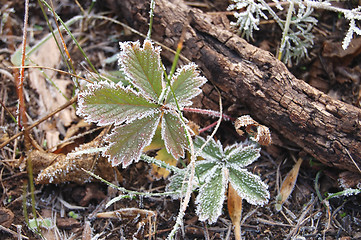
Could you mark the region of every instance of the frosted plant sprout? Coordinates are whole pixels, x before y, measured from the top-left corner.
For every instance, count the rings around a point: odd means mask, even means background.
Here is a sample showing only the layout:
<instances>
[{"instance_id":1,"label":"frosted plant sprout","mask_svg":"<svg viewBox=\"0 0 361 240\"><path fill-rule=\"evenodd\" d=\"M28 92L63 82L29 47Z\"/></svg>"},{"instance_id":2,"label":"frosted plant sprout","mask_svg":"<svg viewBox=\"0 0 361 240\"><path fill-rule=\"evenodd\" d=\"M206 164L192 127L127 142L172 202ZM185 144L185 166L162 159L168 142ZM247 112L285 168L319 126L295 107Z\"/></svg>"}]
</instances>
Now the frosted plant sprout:
<instances>
[{"instance_id":1,"label":"frosted plant sprout","mask_svg":"<svg viewBox=\"0 0 361 240\"><path fill-rule=\"evenodd\" d=\"M202 149L200 148L207 142L204 138L197 136L194 141L194 146L196 150L201 150L199 154L204 160L197 161L195 168L197 178L195 178L193 186L200 189L196 201L197 207L196 212L201 221L215 222L221 214L226 192L229 184L235 189L240 197L252 204L262 205L268 202L270 195L268 191L268 186L262 181L260 177L249 172L244 168L259 158L260 154L260 148L257 143L252 142L236 143L223 149L221 142L210 139L209 143ZM170 178L170 182L167 188L170 191L175 191L186 188L183 184L184 179L186 179L186 169L178 172Z\"/></svg>"},{"instance_id":2,"label":"frosted plant sprout","mask_svg":"<svg viewBox=\"0 0 361 240\"><path fill-rule=\"evenodd\" d=\"M349 21L349 28L346 34L342 45L345 50L348 47L351 41L353 34L361 35L361 29L357 27L356 22L361 20L361 7L349 10L332 6L330 1L314 0L272 0L277 10L283 10L282 3L287 3L288 7L287 19L283 20L276 14L275 10L271 8L269 3L267 3L263 0L232 0L233 3L229 5L228 10L235 10L234 16L238 20L231 24L236 27L247 39L253 38L253 30L259 30L260 19L262 18L267 20L269 16L275 20L282 30L283 34L280 46L278 59L283 60L285 62L291 61L292 57L297 62L302 58L307 57L307 49L313 46L313 35L311 31L313 26L317 24L317 19L311 16L314 9L323 9L340 13ZM297 10L293 7L297 5Z\"/></svg>"},{"instance_id":3,"label":"frosted plant sprout","mask_svg":"<svg viewBox=\"0 0 361 240\"><path fill-rule=\"evenodd\" d=\"M169 81L171 88L166 84L164 77L164 68L160 59L160 47L154 47L151 41L145 40L142 48L139 42L130 42L120 43L121 51L119 58L119 64L131 84L125 88L121 82L115 83L104 81L88 84L86 90L79 92L79 106L77 110L77 114L84 117L87 121L96 123L100 126L114 124L115 126L111 134L107 136L106 140L109 144L107 148L103 154L109 157L113 166L121 164L125 168L134 161L138 161L145 146L149 145L159 124L161 125L161 136L164 141L166 149L176 159L183 157L188 144L186 134L177 109L182 108L191 104L190 100L201 92L200 88L207 80L200 76L195 64L191 63L178 69ZM175 95L177 103L174 99Z\"/></svg>"}]
</instances>

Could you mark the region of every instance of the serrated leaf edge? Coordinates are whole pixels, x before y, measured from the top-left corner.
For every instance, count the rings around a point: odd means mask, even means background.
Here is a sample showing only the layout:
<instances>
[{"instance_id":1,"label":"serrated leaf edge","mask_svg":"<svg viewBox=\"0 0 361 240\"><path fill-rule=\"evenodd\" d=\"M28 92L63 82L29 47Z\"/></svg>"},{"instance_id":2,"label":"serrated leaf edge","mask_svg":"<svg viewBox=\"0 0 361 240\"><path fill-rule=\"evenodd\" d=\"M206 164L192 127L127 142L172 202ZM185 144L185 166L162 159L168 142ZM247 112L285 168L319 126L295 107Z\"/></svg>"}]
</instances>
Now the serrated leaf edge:
<instances>
[{"instance_id":1,"label":"serrated leaf edge","mask_svg":"<svg viewBox=\"0 0 361 240\"><path fill-rule=\"evenodd\" d=\"M112 124L119 125L125 122L130 123L136 119L141 119L160 112L160 109L155 107L149 107L149 110L134 114L128 116L121 120L115 120L108 118L103 121L99 120L94 120L89 114L84 112L84 106L86 105L85 98L89 96L94 96L94 92L102 88L111 88L115 90L120 89L124 90L126 92L130 92L138 97L142 97L147 100L140 92L137 92L128 86L129 87L124 87L121 85L115 84L112 82L101 81L103 82L99 82L89 83L87 86L88 90L84 90L79 92L78 97L78 107L76 111L76 115L83 117L86 122L91 122L96 123L100 126L106 126ZM150 101L148 100L150 104Z\"/></svg>"},{"instance_id":2,"label":"serrated leaf edge","mask_svg":"<svg viewBox=\"0 0 361 240\"><path fill-rule=\"evenodd\" d=\"M185 72L189 70L189 69L193 69L194 73L193 74L193 81L198 83L195 87L196 88L193 94L184 99L181 100L181 101L177 99L179 105L182 109L185 105L186 106L192 105L192 101L189 101L193 98L199 95L202 91L200 88L202 86L208 81L205 77L199 76L199 71L197 70L198 66L194 63L192 62L177 69L176 73L175 73L171 79L171 87L173 84L182 72ZM169 90L167 94L164 99L168 99L170 97L174 98L172 97L174 96L168 96L169 94L172 95L172 94ZM171 102L167 103L167 101L165 105L174 105L174 102ZM177 90L173 88L175 95L177 95Z\"/></svg>"},{"instance_id":3,"label":"serrated leaf edge","mask_svg":"<svg viewBox=\"0 0 361 240\"><path fill-rule=\"evenodd\" d=\"M225 198L225 195L228 184L228 180L227 175L228 170L225 168L220 168L219 166L218 170L221 171L222 182L219 184L222 184L220 196L221 196L218 203L217 204L217 208L213 213L212 211L212 216L207 215L203 213L201 208L200 208L202 201L201 196L202 198L203 191L204 189L207 185L212 179L211 177L208 182L206 184L202 185L199 192L195 202L197 203L196 213L198 216L200 221L204 221L208 220L208 223L211 224L217 221L218 217L222 214L222 209ZM214 174L212 177L218 176Z\"/></svg>"},{"instance_id":4,"label":"serrated leaf edge","mask_svg":"<svg viewBox=\"0 0 361 240\"><path fill-rule=\"evenodd\" d=\"M195 142L197 139L201 139L202 143L200 147L202 147L203 145L206 141L203 137L197 136L196 137L194 141L194 146L197 152L197 155L209 160L216 161L221 161L224 157L223 147L219 140L215 141L212 137L209 141L206 146L210 147L209 146L211 145L217 148L217 150L220 154L219 158L215 158L209 154L205 151L203 150L207 149L205 147L201 150L203 151L199 151L200 148L197 146L196 146ZM207 142L210 137L209 135L207 138Z\"/></svg>"},{"instance_id":5,"label":"serrated leaf edge","mask_svg":"<svg viewBox=\"0 0 361 240\"><path fill-rule=\"evenodd\" d=\"M144 51L146 46L150 45L153 53L158 56L157 65L158 68L161 68L161 63L160 56L161 48L158 46L154 46L151 40L144 40L143 45L143 47L140 47L140 43L138 40L133 42L129 41L125 42L119 42L120 47L121 51L119 55L118 63L126 74L127 79L145 96L156 102L160 101L159 100L146 91L134 81L135 80L131 77L133 74L124 64L122 60L126 55L126 51L130 51L128 50L136 48L140 51ZM164 79L164 75L162 73L161 78L161 82L163 91L165 86L163 79ZM155 91L153 92L157 95Z\"/></svg>"},{"instance_id":6,"label":"serrated leaf edge","mask_svg":"<svg viewBox=\"0 0 361 240\"><path fill-rule=\"evenodd\" d=\"M251 150L255 150L257 153L255 156L248 158L248 160L241 162L243 163L239 162L238 163L237 165L240 167L245 167L249 165L255 161L260 157L260 151L261 149L251 145L247 146L239 145L241 146L239 146L231 151L231 152L226 155L225 160L228 164L229 159L233 156L239 154L240 154L243 152Z\"/></svg>"},{"instance_id":7,"label":"serrated leaf edge","mask_svg":"<svg viewBox=\"0 0 361 240\"><path fill-rule=\"evenodd\" d=\"M131 159L126 163L124 163L124 158L127 156L124 156L120 159L116 158L110 154L107 153L108 149L110 149L113 144L114 146L115 142L109 141L108 139L112 137L115 133L116 134L115 130L122 127L127 125L118 126L112 130L112 133L108 135L105 141L109 143L109 144L106 149L102 154L102 156L107 157L113 166L118 166L116 165L122 164L123 168L124 168L128 167L131 163L138 162L143 151L145 147L149 145L151 143L152 139L154 136L161 117L160 113L158 117L155 121L154 120L152 133L149 135L148 140L143 144L143 148L142 146L139 151L133 159ZM117 159L119 163L118 164L114 164L114 159Z\"/></svg>"},{"instance_id":8,"label":"serrated leaf edge","mask_svg":"<svg viewBox=\"0 0 361 240\"><path fill-rule=\"evenodd\" d=\"M241 172L251 176L255 178L256 181L261 187L265 192L264 200L259 200L252 197L248 194L241 192L236 184L232 181L231 177L229 177L229 181L232 186L237 192L240 197L244 199L249 203L253 205L258 205L262 206L267 203L270 197L270 194L268 190L268 185L263 182L261 178L257 175L251 173L245 169L243 169L238 166L234 164L230 164L228 169L233 169L233 170Z\"/></svg>"}]
</instances>

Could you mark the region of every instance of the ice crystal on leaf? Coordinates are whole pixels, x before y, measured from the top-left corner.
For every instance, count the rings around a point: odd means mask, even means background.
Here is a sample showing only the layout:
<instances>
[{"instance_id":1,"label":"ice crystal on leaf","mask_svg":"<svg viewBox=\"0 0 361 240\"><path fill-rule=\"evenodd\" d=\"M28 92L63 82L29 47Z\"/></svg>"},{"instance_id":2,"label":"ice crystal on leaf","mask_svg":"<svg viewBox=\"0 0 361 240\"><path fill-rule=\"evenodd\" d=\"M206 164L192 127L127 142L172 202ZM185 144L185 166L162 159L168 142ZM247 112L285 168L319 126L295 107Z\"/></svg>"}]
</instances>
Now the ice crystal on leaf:
<instances>
[{"instance_id":1,"label":"ice crystal on leaf","mask_svg":"<svg viewBox=\"0 0 361 240\"><path fill-rule=\"evenodd\" d=\"M219 166L217 170L213 175L209 177L208 181L200 187L200 190L196 200L197 207L196 212L199 217L199 220L203 221L208 220L209 224L215 222L222 213L222 208L225 197L226 190L225 186L227 183L225 171L228 169L220 168Z\"/></svg>"},{"instance_id":2,"label":"ice crystal on leaf","mask_svg":"<svg viewBox=\"0 0 361 240\"><path fill-rule=\"evenodd\" d=\"M150 98L158 101L163 89L163 69L161 65L160 54L160 47L153 47L153 45L149 40L145 40L142 48L140 48L140 43L138 42L131 43L127 42L123 43L120 43L121 53L119 58L119 62L130 81L142 94Z\"/></svg>"},{"instance_id":3,"label":"ice crystal on leaf","mask_svg":"<svg viewBox=\"0 0 361 240\"><path fill-rule=\"evenodd\" d=\"M171 83L174 93L179 105L182 107L187 106L192 104L191 99L196 96L200 94L201 90L198 88L201 86L207 81L204 77L200 77L196 69L196 66L193 62L179 69L172 79ZM169 104L175 105L175 101L173 96L171 92L169 92L165 102Z\"/></svg>"},{"instance_id":4,"label":"ice crystal on leaf","mask_svg":"<svg viewBox=\"0 0 361 240\"><path fill-rule=\"evenodd\" d=\"M196 162L195 171L197 176L195 182L196 186L200 189L196 200L197 206L197 212L199 219L203 221L208 220L209 224L215 222L221 213L226 191L229 183L234 188L239 196L252 204L264 205L270 197L266 184L262 182L261 178L249 172L244 168L259 158L260 154L260 146L253 142L237 143L227 147L223 150L221 143L210 138L206 146L202 147L207 141L201 137L195 137L194 144L195 149L199 151L199 156L205 159ZM185 169L182 174L178 173L170 179L170 183L168 189L174 191L180 188L186 172Z\"/></svg>"},{"instance_id":5,"label":"ice crystal on leaf","mask_svg":"<svg viewBox=\"0 0 361 240\"><path fill-rule=\"evenodd\" d=\"M113 166L121 164L126 167L134 161L138 161L143 150L151 141L160 122L162 129L161 135L167 150L173 157L177 159L184 156L184 150L188 145L183 124L180 119L178 110L176 106L174 96L181 108L190 104L190 100L201 92L200 87L206 82L206 78L200 77L195 64L191 64L181 67L172 78L170 86L166 86L164 79L164 68L161 62L159 47L154 47L151 41L145 40L142 48L139 42L132 42L120 43L121 52L119 56L119 62L121 70L131 84L126 87L106 81L91 83L79 93L79 106L77 110L78 115L83 116L87 121L96 123L100 125L109 125L114 123L115 127L106 140L109 144L104 155L109 157Z\"/></svg>"}]
</instances>

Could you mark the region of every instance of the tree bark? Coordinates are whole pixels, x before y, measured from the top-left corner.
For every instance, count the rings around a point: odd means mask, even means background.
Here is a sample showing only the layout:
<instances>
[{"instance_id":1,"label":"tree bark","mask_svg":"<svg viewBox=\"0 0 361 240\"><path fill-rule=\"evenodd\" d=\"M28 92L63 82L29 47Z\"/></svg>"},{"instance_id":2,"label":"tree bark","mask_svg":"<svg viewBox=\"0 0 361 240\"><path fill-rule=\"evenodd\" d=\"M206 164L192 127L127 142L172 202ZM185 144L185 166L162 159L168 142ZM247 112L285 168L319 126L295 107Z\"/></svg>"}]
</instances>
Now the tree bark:
<instances>
[{"instance_id":1,"label":"tree bark","mask_svg":"<svg viewBox=\"0 0 361 240\"><path fill-rule=\"evenodd\" d=\"M288 70L284 64L276 59L272 54L251 45L241 38L227 30L227 21L219 17L215 17L204 13L200 10L188 7L181 0L156 0L152 37L151 38L175 50L184 26L186 30L182 55L197 64L208 80L221 90L221 94L225 104L225 109L230 111L244 105L249 109L251 116L269 127L297 145L326 165L355 172L359 172L357 165L361 167L361 112L359 108L334 99L312 87L303 81L295 78ZM144 33L148 31L149 11L149 2L142 0L129 0L125 1L119 1L120 9L127 20L129 25ZM218 110L218 97L213 85L209 84L204 86L200 103L205 107ZM172 60L171 54L163 49L164 54Z\"/></svg>"}]
</instances>

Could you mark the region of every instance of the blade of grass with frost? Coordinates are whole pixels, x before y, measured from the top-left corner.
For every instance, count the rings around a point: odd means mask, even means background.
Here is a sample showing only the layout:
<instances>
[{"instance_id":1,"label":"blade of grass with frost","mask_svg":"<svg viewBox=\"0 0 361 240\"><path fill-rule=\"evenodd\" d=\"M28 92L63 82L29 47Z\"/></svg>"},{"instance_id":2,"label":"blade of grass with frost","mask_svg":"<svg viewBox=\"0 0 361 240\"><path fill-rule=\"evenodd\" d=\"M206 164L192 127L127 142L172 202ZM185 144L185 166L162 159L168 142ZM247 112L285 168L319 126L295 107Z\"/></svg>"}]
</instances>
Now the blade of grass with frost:
<instances>
[{"instance_id":1,"label":"blade of grass with frost","mask_svg":"<svg viewBox=\"0 0 361 240\"><path fill-rule=\"evenodd\" d=\"M221 214L226 191L227 181L225 172L228 170L217 167L220 168L209 178L205 184L203 184L196 199L197 208L196 212L199 217L199 220L203 221L208 220L209 223L214 223Z\"/></svg>"},{"instance_id":2,"label":"blade of grass with frost","mask_svg":"<svg viewBox=\"0 0 361 240\"><path fill-rule=\"evenodd\" d=\"M153 47L151 41L145 40L141 49L139 41L130 43L129 42L119 43L122 51L119 58L119 62L124 71L129 78L131 83L144 95L156 102L160 101L159 97L160 97L163 90L164 85L163 80L163 70L161 65L160 56L160 47Z\"/></svg>"}]
</instances>

